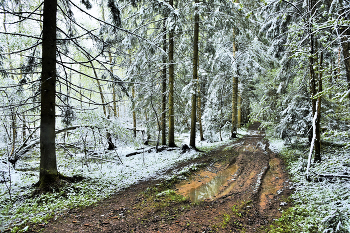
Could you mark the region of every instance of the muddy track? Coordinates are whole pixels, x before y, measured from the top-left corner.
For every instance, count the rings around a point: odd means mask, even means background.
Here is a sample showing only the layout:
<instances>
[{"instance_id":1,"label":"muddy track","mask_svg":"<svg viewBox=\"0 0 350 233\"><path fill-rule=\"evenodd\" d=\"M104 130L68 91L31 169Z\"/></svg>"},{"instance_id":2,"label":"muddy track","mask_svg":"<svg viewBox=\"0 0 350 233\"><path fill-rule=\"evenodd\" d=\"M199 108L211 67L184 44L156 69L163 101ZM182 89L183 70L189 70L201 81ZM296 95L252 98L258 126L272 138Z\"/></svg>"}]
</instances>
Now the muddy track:
<instances>
[{"instance_id":1,"label":"muddy track","mask_svg":"<svg viewBox=\"0 0 350 233\"><path fill-rule=\"evenodd\" d=\"M176 180L172 183L157 184L151 181L139 183L96 205L79 210L73 210L45 225L36 225L31 227L33 233L40 230L44 232L262 232L277 218L281 215L281 210L289 206L286 200L290 193L288 176L284 169L283 161L273 152L269 148L268 142L264 137L264 132L258 129L259 123L251 125L248 135L230 145L225 145L203 157L198 162L206 164L203 168L190 174L186 180L180 181ZM184 199L181 195L189 198ZM186 165L181 163L180 167Z\"/></svg>"}]
</instances>

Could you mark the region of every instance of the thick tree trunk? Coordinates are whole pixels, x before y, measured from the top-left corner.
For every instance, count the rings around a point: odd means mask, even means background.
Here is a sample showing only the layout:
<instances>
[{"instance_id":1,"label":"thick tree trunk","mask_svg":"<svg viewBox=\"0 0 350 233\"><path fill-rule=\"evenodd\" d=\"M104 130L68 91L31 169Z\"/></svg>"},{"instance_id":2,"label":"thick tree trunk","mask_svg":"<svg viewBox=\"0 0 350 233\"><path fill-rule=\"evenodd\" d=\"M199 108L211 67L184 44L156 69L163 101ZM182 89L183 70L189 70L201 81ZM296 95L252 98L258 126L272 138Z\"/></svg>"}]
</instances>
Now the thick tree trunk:
<instances>
[{"instance_id":1,"label":"thick tree trunk","mask_svg":"<svg viewBox=\"0 0 350 233\"><path fill-rule=\"evenodd\" d=\"M321 103L317 103L317 99L314 97L317 95L316 76L314 65L315 65L315 61L314 57L316 54L315 49L316 45L315 44L315 40L312 31L312 25L309 25L310 47L309 65L310 73L310 84L312 103L312 113L313 117L316 113L317 114L317 118L315 124L315 142L314 148L315 152L314 161L316 162L320 162L321 160L321 154L320 133L320 121L318 112L321 107ZM314 4L313 5L313 0L309 0L309 9L314 9L313 8ZM310 12L311 16L312 14L312 10Z\"/></svg>"},{"instance_id":2,"label":"thick tree trunk","mask_svg":"<svg viewBox=\"0 0 350 233\"><path fill-rule=\"evenodd\" d=\"M175 123L174 110L174 29L172 29L174 28L170 29L169 38L169 87L169 131L168 133L169 147L176 147L174 135L174 127ZM173 0L169 1L170 6L174 7L173 6Z\"/></svg>"},{"instance_id":3,"label":"thick tree trunk","mask_svg":"<svg viewBox=\"0 0 350 233\"><path fill-rule=\"evenodd\" d=\"M40 137L40 151L41 155L40 164L40 187L43 188L54 180L58 179L55 144L55 95L56 91L55 87L56 83L56 24L57 0L44 0L43 21L42 59L41 90L41 114Z\"/></svg>"},{"instance_id":4,"label":"thick tree trunk","mask_svg":"<svg viewBox=\"0 0 350 233\"><path fill-rule=\"evenodd\" d=\"M233 83L232 84L232 122L231 135L231 139L233 139L237 137L237 99L238 83L238 79L235 75L232 79ZM235 32L233 28L233 58L235 59L236 46L235 45Z\"/></svg>"},{"instance_id":5,"label":"thick tree trunk","mask_svg":"<svg viewBox=\"0 0 350 233\"><path fill-rule=\"evenodd\" d=\"M238 79L237 77L233 77L233 87L232 92L233 90L232 97L232 122L231 135L231 139L233 139L237 137L237 108L237 102L238 93L237 95L238 89Z\"/></svg>"},{"instance_id":6,"label":"thick tree trunk","mask_svg":"<svg viewBox=\"0 0 350 233\"><path fill-rule=\"evenodd\" d=\"M194 31L193 52L193 87L192 102L191 119L191 123L190 142L190 146L194 148L197 146L195 146L196 132L196 124L197 112L196 114L197 108L197 102L196 87L198 76L198 47L199 27L199 15L197 11L199 7L195 7L194 27ZM195 4L199 4L199 0L195 0Z\"/></svg>"},{"instance_id":7,"label":"thick tree trunk","mask_svg":"<svg viewBox=\"0 0 350 233\"><path fill-rule=\"evenodd\" d=\"M162 126L162 145L166 145L166 102L167 80L166 73L167 65L166 67L167 59L164 53L164 55L163 56L163 63L162 78L162 117L161 122ZM165 53L167 49L167 39L166 20L164 20L163 29L163 34L164 32L163 39L163 48L164 52Z\"/></svg>"}]
</instances>

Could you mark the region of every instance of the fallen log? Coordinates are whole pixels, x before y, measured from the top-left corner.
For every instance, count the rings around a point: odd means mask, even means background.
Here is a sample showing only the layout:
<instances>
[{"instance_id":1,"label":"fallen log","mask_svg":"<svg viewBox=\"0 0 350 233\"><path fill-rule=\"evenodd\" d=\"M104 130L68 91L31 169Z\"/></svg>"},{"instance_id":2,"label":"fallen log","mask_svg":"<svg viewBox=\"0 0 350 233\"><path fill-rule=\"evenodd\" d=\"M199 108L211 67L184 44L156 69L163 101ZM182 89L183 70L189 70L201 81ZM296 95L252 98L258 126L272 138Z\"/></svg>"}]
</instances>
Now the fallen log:
<instances>
[{"instance_id":1,"label":"fallen log","mask_svg":"<svg viewBox=\"0 0 350 233\"><path fill-rule=\"evenodd\" d=\"M116 161L110 160L102 158L95 156L89 155L88 159L95 159L100 160L105 162L116 163L118 162ZM119 155L118 158L121 164L123 164L122 160L119 158Z\"/></svg>"},{"instance_id":2,"label":"fallen log","mask_svg":"<svg viewBox=\"0 0 350 233\"><path fill-rule=\"evenodd\" d=\"M134 156L135 155L145 153L149 153L154 149L156 149L157 154L158 152L167 151L179 150L179 148L173 147L161 146L163 147L157 147L159 148L153 147L146 150L144 150L144 148L141 149L137 151L127 154L126 157Z\"/></svg>"},{"instance_id":3,"label":"fallen log","mask_svg":"<svg viewBox=\"0 0 350 233\"><path fill-rule=\"evenodd\" d=\"M327 178L331 179L336 178L341 178L350 179L350 176L349 175L333 174L318 174L319 177L323 178Z\"/></svg>"},{"instance_id":4,"label":"fallen log","mask_svg":"<svg viewBox=\"0 0 350 233\"><path fill-rule=\"evenodd\" d=\"M126 155L126 157L130 157L138 154L146 153L150 153L155 147L153 147L147 150L133 152Z\"/></svg>"}]
</instances>

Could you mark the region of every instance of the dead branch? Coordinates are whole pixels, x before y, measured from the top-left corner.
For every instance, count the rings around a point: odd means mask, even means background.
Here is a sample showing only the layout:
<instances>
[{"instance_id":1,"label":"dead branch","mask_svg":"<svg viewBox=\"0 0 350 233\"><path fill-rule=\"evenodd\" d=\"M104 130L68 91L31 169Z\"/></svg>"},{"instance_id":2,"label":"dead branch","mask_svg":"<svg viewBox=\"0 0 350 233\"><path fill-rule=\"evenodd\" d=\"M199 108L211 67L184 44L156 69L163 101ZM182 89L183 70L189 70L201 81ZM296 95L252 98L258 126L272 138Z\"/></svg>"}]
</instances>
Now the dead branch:
<instances>
[{"instance_id":1,"label":"dead branch","mask_svg":"<svg viewBox=\"0 0 350 233\"><path fill-rule=\"evenodd\" d=\"M8 161L15 166L16 162L27 152L33 148L40 143L40 139L38 139L32 140L30 144L28 146L27 144L28 140L36 131L39 127L38 126L32 133L22 144L11 156L10 155ZM56 131L56 135L58 134L79 128L83 127L84 128L98 128L94 126L72 126L59 130Z\"/></svg>"},{"instance_id":2,"label":"dead branch","mask_svg":"<svg viewBox=\"0 0 350 233\"><path fill-rule=\"evenodd\" d=\"M154 149L156 149L156 147L152 147L152 148L146 150L142 150L145 148L143 148L135 152L130 153L125 156L127 157L133 156L135 155L145 153L149 153ZM171 151L178 150L181 148L172 147L162 146L157 149L157 152L167 151Z\"/></svg>"},{"instance_id":3,"label":"dead branch","mask_svg":"<svg viewBox=\"0 0 350 233\"><path fill-rule=\"evenodd\" d=\"M350 179L350 176L349 175L333 174L319 174L317 175L321 178L326 178L330 179L337 178L341 178Z\"/></svg>"},{"instance_id":4,"label":"dead branch","mask_svg":"<svg viewBox=\"0 0 350 233\"><path fill-rule=\"evenodd\" d=\"M146 153L150 153L155 147L153 147L147 150L138 151L127 154L126 157L130 157L138 154Z\"/></svg>"}]
</instances>

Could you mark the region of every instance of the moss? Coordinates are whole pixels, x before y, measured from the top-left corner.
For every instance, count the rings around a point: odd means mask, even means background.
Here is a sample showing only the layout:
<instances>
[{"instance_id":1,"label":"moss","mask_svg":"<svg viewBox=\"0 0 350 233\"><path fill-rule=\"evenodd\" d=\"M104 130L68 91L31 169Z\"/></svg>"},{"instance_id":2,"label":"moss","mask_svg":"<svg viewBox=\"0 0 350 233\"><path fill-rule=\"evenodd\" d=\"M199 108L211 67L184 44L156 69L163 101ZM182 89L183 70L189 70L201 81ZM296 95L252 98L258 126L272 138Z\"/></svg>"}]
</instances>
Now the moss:
<instances>
[{"instance_id":1,"label":"moss","mask_svg":"<svg viewBox=\"0 0 350 233\"><path fill-rule=\"evenodd\" d=\"M46 173L41 172L39 181L36 185L41 191L45 192L54 190L58 185L59 187L59 175L58 173L54 173L44 172Z\"/></svg>"}]
</instances>

